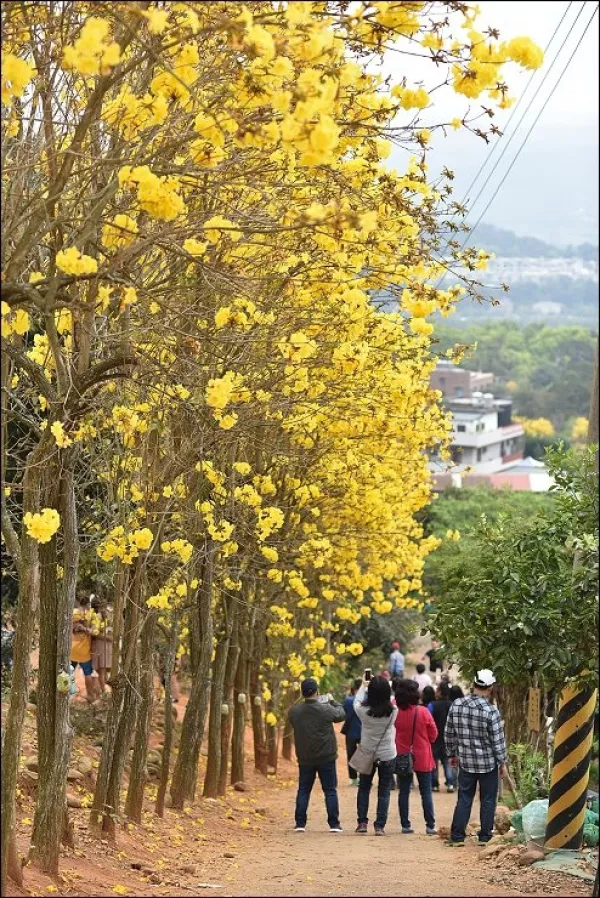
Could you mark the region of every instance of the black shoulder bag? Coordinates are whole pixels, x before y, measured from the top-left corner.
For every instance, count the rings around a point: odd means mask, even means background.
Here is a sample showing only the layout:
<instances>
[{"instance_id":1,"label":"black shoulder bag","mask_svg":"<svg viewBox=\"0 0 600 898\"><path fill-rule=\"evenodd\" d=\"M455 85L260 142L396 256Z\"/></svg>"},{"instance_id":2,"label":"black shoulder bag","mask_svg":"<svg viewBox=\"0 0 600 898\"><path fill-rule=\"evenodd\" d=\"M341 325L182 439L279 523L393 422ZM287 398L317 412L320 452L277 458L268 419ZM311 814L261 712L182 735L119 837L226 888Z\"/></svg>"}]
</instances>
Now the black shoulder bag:
<instances>
[{"instance_id":1,"label":"black shoulder bag","mask_svg":"<svg viewBox=\"0 0 600 898\"><path fill-rule=\"evenodd\" d=\"M413 766L414 762L413 749L416 724L418 713L418 707L415 707L412 734L410 745L409 752L405 754L397 755L396 760L396 766L395 771L397 775L403 778L408 778L413 776Z\"/></svg>"}]
</instances>

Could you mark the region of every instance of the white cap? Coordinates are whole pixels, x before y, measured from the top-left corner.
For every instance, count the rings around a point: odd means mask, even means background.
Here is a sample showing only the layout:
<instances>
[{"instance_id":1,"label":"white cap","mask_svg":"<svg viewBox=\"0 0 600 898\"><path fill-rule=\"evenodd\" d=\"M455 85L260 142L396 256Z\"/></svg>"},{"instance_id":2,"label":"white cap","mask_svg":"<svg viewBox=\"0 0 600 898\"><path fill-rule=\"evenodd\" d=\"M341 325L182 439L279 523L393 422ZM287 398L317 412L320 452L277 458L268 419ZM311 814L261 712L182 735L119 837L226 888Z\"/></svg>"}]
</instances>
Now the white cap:
<instances>
[{"instance_id":1,"label":"white cap","mask_svg":"<svg viewBox=\"0 0 600 898\"><path fill-rule=\"evenodd\" d=\"M488 688L492 686L496 681L496 680L492 671L488 669L483 669L478 671L474 680L474 684L478 687L483 688Z\"/></svg>"}]
</instances>

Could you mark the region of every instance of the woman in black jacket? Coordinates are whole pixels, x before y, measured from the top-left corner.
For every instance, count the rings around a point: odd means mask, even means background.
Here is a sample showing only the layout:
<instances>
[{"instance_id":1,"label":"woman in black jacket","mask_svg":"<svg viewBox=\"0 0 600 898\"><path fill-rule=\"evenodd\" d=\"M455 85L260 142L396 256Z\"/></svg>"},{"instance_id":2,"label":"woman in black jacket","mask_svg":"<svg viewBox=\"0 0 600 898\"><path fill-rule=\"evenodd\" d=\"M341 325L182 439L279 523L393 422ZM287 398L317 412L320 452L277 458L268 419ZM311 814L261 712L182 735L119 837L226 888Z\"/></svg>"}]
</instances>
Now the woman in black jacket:
<instances>
[{"instance_id":1,"label":"woman in black jacket","mask_svg":"<svg viewBox=\"0 0 600 898\"><path fill-rule=\"evenodd\" d=\"M444 739L444 731L450 707L452 703L450 696L450 688L448 683L443 682L436 687L436 696L431 711L433 718L438 730L438 736L432 746L433 754L436 765L433 774L433 791L439 792L439 762L443 764L447 791L454 792L455 784L455 774L446 751Z\"/></svg>"}]
</instances>

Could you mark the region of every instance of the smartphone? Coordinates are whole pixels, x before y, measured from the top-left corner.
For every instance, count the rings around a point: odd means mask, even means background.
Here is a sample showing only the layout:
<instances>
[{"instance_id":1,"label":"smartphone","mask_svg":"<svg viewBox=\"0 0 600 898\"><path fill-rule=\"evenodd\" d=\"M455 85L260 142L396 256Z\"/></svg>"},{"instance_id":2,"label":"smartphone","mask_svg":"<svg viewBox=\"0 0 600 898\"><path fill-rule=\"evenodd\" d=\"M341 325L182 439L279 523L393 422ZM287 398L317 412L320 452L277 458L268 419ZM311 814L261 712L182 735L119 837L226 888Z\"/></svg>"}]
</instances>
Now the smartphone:
<instances>
[{"instance_id":1,"label":"smartphone","mask_svg":"<svg viewBox=\"0 0 600 898\"><path fill-rule=\"evenodd\" d=\"M372 673L371 668L366 668L364 671L364 677L367 682L371 679L371 675Z\"/></svg>"}]
</instances>

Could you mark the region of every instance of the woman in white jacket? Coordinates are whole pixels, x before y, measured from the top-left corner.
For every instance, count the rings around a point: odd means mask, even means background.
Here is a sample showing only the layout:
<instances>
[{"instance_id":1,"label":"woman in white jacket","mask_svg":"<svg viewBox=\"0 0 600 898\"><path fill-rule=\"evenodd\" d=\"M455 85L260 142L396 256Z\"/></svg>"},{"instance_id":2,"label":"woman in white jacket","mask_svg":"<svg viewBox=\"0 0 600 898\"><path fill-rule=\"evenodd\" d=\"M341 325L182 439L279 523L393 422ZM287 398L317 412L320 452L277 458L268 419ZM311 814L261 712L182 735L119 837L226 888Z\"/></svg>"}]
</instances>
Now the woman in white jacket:
<instances>
[{"instance_id":1,"label":"woman in white jacket","mask_svg":"<svg viewBox=\"0 0 600 898\"><path fill-rule=\"evenodd\" d=\"M385 677L377 676L368 681L364 680L355 698L354 709L361 722L361 747L368 752L374 752L375 766L371 774L360 774L357 798L357 833L368 833L368 813L370 792L376 769L378 773L378 797L376 818L374 826L375 835L385 835L385 827L387 820L392 782L396 764L395 721L398 711L391 703L391 689L389 681Z\"/></svg>"}]
</instances>

